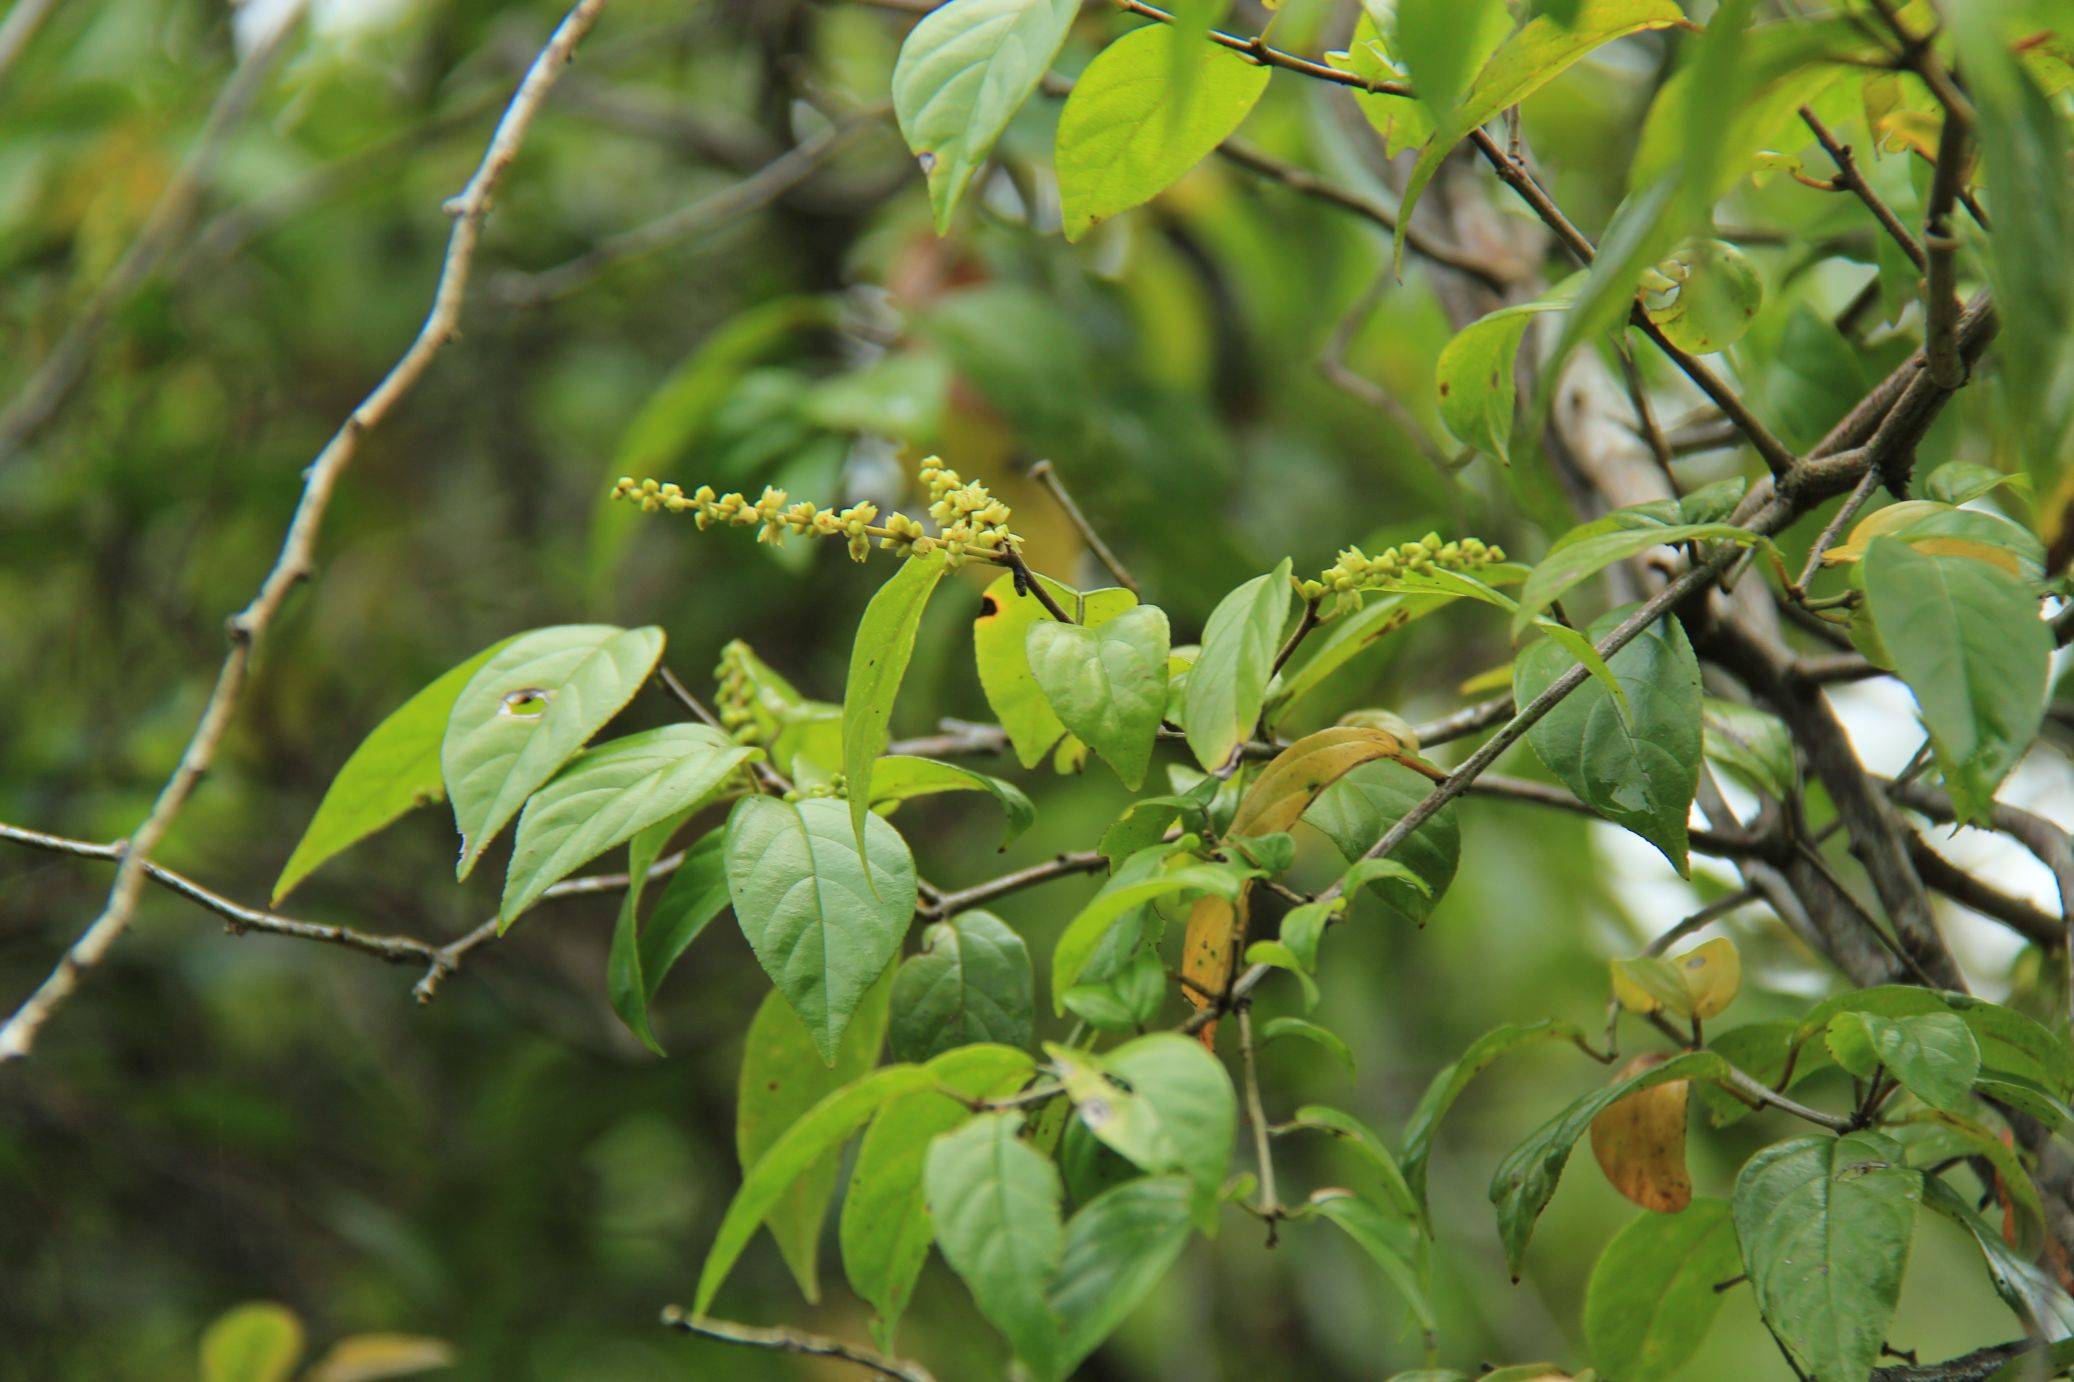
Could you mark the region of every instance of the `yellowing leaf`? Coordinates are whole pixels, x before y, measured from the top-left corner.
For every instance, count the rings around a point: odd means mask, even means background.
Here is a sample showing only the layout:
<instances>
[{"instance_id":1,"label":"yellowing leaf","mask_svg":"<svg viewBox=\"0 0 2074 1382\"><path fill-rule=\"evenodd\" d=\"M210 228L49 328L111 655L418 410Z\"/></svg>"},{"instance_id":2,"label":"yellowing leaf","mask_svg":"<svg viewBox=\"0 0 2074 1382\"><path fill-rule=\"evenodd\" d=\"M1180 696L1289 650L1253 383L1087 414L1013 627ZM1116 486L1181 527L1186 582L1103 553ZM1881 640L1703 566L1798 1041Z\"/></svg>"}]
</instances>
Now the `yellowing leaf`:
<instances>
[{"instance_id":1,"label":"yellowing leaf","mask_svg":"<svg viewBox=\"0 0 2074 1382\"><path fill-rule=\"evenodd\" d=\"M1675 1080L1640 1090L1616 1101L1591 1120L1590 1139L1594 1155L1610 1183L1626 1197L1647 1209L1665 1213L1681 1212L1691 1201L1692 1189L1685 1152L1689 1081ZM1662 1055L1644 1055L1627 1064L1619 1077L1621 1081L1663 1062Z\"/></svg>"},{"instance_id":2,"label":"yellowing leaf","mask_svg":"<svg viewBox=\"0 0 2074 1382\"><path fill-rule=\"evenodd\" d=\"M1719 936L1673 960L1692 999L1692 1013L1702 1019L1711 1019L1725 1009L1739 992L1741 973L1739 952L1731 939Z\"/></svg>"},{"instance_id":3,"label":"yellowing leaf","mask_svg":"<svg viewBox=\"0 0 2074 1382\"><path fill-rule=\"evenodd\" d=\"M1673 958L1646 957L1611 961L1612 992L1623 1008L1641 1015L1667 1010L1678 1015L1708 1019L1722 1012L1736 996L1740 983L1740 956L1733 942L1722 936Z\"/></svg>"}]
</instances>

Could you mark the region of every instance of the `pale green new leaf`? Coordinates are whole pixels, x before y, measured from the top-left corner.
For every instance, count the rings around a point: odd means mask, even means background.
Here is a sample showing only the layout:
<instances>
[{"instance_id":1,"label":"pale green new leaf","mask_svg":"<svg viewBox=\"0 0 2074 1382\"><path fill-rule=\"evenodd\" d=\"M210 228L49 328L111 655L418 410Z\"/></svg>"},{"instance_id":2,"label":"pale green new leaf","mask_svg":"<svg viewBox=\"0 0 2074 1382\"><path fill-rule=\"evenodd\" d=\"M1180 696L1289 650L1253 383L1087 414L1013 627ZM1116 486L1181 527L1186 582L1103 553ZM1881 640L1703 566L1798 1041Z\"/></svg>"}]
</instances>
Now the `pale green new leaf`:
<instances>
[{"instance_id":1,"label":"pale green new leaf","mask_svg":"<svg viewBox=\"0 0 2074 1382\"><path fill-rule=\"evenodd\" d=\"M1034 983L1029 953L1022 937L989 911L969 911L927 928L922 950L902 963L894 984L889 1046L896 1060L922 1061L968 1043L991 1042L1014 1048L1028 1047L1034 1039Z\"/></svg>"},{"instance_id":2,"label":"pale green new leaf","mask_svg":"<svg viewBox=\"0 0 2074 1382\"><path fill-rule=\"evenodd\" d=\"M571 757L629 701L650 674L662 652L665 637L659 628L622 629L605 625L569 625L538 630L512 639L477 670L455 699L440 749L441 769L463 843L456 876L466 878L495 836Z\"/></svg>"},{"instance_id":3,"label":"pale green new leaf","mask_svg":"<svg viewBox=\"0 0 2074 1382\"><path fill-rule=\"evenodd\" d=\"M270 899L276 905L304 878L343 851L381 829L411 809L444 799L445 792L440 763L440 748L455 701L476 670L506 645L507 640L495 644L438 677L385 718L350 755L326 790L316 812L278 877Z\"/></svg>"},{"instance_id":4,"label":"pale green new leaf","mask_svg":"<svg viewBox=\"0 0 2074 1382\"><path fill-rule=\"evenodd\" d=\"M1916 1208L1922 1195L1923 1175L1904 1165L1901 1145L1880 1132L1859 1132L1843 1137L1813 1136L1771 1146L1753 1155L1737 1178L1732 1199L1734 1225L1761 1314L1806 1372L1824 1382L1868 1377L1887 1338L1910 1248Z\"/></svg>"},{"instance_id":5,"label":"pale green new leaf","mask_svg":"<svg viewBox=\"0 0 2074 1382\"><path fill-rule=\"evenodd\" d=\"M1290 597L1290 560L1285 558L1274 570L1241 584L1218 603L1206 623L1199 655L1186 680L1183 706L1188 744L1205 771L1216 772L1251 733L1258 720L1287 617Z\"/></svg>"},{"instance_id":6,"label":"pale green new leaf","mask_svg":"<svg viewBox=\"0 0 2074 1382\"><path fill-rule=\"evenodd\" d=\"M1629 1382L1650 1382L1675 1375L1698 1353L1726 1296L1717 1287L1740 1274L1741 1260L1728 1202L1701 1197L1676 1214L1643 1213L1619 1232L1600 1255L1585 1292L1584 1327L1593 1362L1609 1377Z\"/></svg>"},{"instance_id":7,"label":"pale green new leaf","mask_svg":"<svg viewBox=\"0 0 2074 1382\"><path fill-rule=\"evenodd\" d=\"M1516 637L1571 589L1611 565L1657 547L1681 543L1723 541L1746 545L1761 540L1740 527L1719 522L1615 530L1557 547L1534 568L1519 592L1519 604L1513 615L1513 630Z\"/></svg>"},{"instance_id":8,"label":"pale green new leaf","mask_svg":"<svg viewBox=\"0 0 2074 1382\"><path fill-rule=\"evenodd\" d=\"M1062 44L1080 7L1076 0L952 0L927 14L903 42L891 82L895 114L904 138L923 166L939 235L945 232L960 198L1017 111L1033 93Z\"/></svg>"},{"instance_id":9,"label":"pale green new leaf","mask_svg":"<svg viewBox=\"0 0 2074 1382\"><path fill-rule=\"evenodd\" d=\"M917 898L913 860L904 841L889 823L870 815L860 851L841 803L827 798L790 802L759 796L739 801L727 825L725 856L729 890L736 917L758 960L807 1027L824 1061L833 1062L845 1028L866 993L888 968L912 919Z\"/></svg>"},{"instance_id":10,"label":"pale green new leaf","mask_svg":"<svg viewBox=\"0 0 2074 1382\"><path fill-rule=\"evenodd\" d=\"M1194 52L1176 51L1182 40L1164 24L1135 28L1105 48L1081 74L1059 117L1056 158L1063 232L1068 240L1079 240L1097 222L1144 203L1182 177L1237 129L1267 86L1271 70L1209 43L1196 44ZM1191 64L1195 73L1184 95L1170 81L1177 62Z\"/></svg>"},{"instance_id":11,"label":"pale green new leaf","mask_svg":"<svg viewBox=\"0 0 2074 1382\"><path fill-rule=\"evenodd\" d=\"M753 1018L746 1036L739 1078L735 1136L738 1158L746 1176L792 1125L829 1095L860 1078L876 1064L886 1025L891 970L870 990L845 1034L834 1063L826 1062L807 1029L778 992L767 994ZM838 1159L831 1154L792 1181L763 1217L787 1265L808 1301L818 1300L818 1255L822 1225L839 1170Z\"/></svg>"},{"instance_id":12,"label":"pale green new leaf","mask_svg":"<svg viewBox=\"0 0 2074 1382\"><path fill-rule=\"evenodd\" d=\"M1640 835L1658 848L1682 875L1687 872L1687 819L1695 791L1702 746L1700 671L1682 625L1667 619L1641 632L1607 662L1629 700L1625 718L1599 682L1581 685L1533 725L1527 739L1541 761L1595 813ZM1514 666L1515 700L1525 706L1573 665L1566 650L1544 641L1526 647ZM1630 610L1609 611L1590 627L1590 639L1601 640L1623 621Z\"/></svg>"},{"instance_id":13,"label":"pale green new leaf","mask_svg":"<svg viewBox=\"0 0 2074 1382\"><path fill-rule=\"evenodd\" d=\"M722 732L703 725L677 724L618 738L582 752L531 798L520 819L500 909L500 932L553 885L593 858L663 820L679 816L710 801L756 752L738 745Z\"/></svg>"},{"instance_id":14,"label":"pale green new leaf","mask_svg":"<svg viewBox=\"0 0 2074 1382\"><path fill-rule=\"evenodd\" d=\"M1047 620L1035 623L1027 631L1025 652L1032 674L1060 723L1113 767L1128 788L1141 786L1167 700L1167 662L1170 640L1167 617L1156 607L1142 604L1094 628Z\"/></svg>"},{"instance_id":15,"label":"pale green new leaf","mask_svg":"<svg viewBox=\"0 0 2074 1382\"><path fill-rule=\"evenodd\" d=\"M261 1301L236 1306L217 1318L203 1335L200 1346L201 1382L286 1382L303 1352L305 1332L298 1316L283 1305Z\"/></svg>"},{"instance_id":16,"label":"pale green new leaf","mask_svg":"<svg viewBox=\"0 0 2074 1382\"><path fill-rule=\"evenodd\" d=\"M1925 554L1898 538L1875 538L1863 559L1867 612L1898 673L1914 694L1955 806L1966 820L1986 820L1997 787L2038 733L2046 701L2053 642L2028 583L1992 564L1963 556Z\"/></svg>"},{"instance_id":17,"label":"pale green new leaf","mask_svg":"<svg viewBox=\"0 0 2074 1382\"><path fill-rule=\"evenodd\" d=\"M1021 1116L1011 1113L987 1113L936 1139L928 1150L924 1178L926 1198L942 1254L969 1288L982 1314L1006 1336L1017 1355L1041 1375L1053 1374L1061 1344L1061 1323L1046 1293L1063 1260L1066 1240L1060 1213L1061 1189L1057 1170L1048 1158L1017 1137Z\"/></svg>"},{"instance_id":18,"label":"pale green new leaf","mask_svg":"<svg viewBox=\"0 0 2074 1382\"><path fill-rule=\"evenodd\" d=\"M844 1200L839 1225L844 1270L852 1287L878 1314L874 1332L882 1348L891 1348L896 1325L909 1300L935 1234L923 1188L924 1165L931 1141L971 1120L973 1111L963 1100L1006 1096L1030 1074L1034 1059L1024 1052L993 1045L974 1045L943 1053L926 1066L935 1087L896 1098L875 1115L861 1142Z\"/></svg>"},{"instance_id":19,"label":"pale green new leaf","mask_svg":"<svg viewBox=\"0 0 2074 1382\"><path fill-rule=\"evenodd\" d=\"M978 791L991 795L1003 810L1008 828L1000 844L1004 848L1033 823L1036 809L1024 791L1005 780L952 763L903 755L888 755L879 759L874 767L870 791L870 806L883 810L912 798L949 792Z\"/></svg>"},{"instance_id":20,"label":"pale green new leaf","mask_svg":"<svg viewBox=\"0 0 2074 1382\"><path fill-rule=\"evenodd\" d=\"M893 706L913 650L921 618L929 598L947 568L947 558L938 551L904 560L896 574L881 586L868 603L853 642L843 701L842 744L844 769L854 831L860 848L864 844L872 794L872 779L876 761L887 746Z\"/></svg>"}]
</instances>

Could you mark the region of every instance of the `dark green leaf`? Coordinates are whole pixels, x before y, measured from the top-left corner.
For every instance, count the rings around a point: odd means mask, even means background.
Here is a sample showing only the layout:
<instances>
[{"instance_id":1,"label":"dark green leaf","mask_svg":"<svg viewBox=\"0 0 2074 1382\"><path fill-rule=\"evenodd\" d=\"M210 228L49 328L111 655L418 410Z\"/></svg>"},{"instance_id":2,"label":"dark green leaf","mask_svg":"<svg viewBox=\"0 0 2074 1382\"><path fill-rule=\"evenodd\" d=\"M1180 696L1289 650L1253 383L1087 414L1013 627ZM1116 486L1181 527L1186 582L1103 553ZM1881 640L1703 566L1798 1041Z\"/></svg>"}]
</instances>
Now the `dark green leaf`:
<instances>
[{"instance_id":1,"label":"dark green leaf","mask_svg":"<svg viewBox=\"0 0 2074 1382\"><path fill-rule=\"evenodd\" d=\"M1325 833L1349 862L1360 860L1398 820L1431 791L1432 784L1415 770L1393 761L1376 761L1357 767L1320 793L1302 818ZM1400 880L1380 876L1369 883L1367 895L1379 899L1390 915L1416 925L1422 925L1455 877L1460 851L1460 830L1452 803L1426 819L1392 851L1391 858L1408 867L1427 885L1425 891Z\"/></svg>"},{"instance_id":2,"label":"dark green leaf","mask_svg":"<svg viewBox=\"0 0 2074 1382\"><path fill-rule=\"evenodd\" d=\"M919 1062L968 1043L991 1042L1014 1048L1028 1047L1033 1041L1033 979L1029 955L1022 937L990 912L970 911L929 927L924 934L922 951L902 963L894 984L890 1046L895 1059Z\"/></svg>"},{"instance_id":3,"label":"dark green leaf","mask_svg":"<svg viewBox=\"0 0 2074 1382\"><path fill-rule=\"evenodd\" d=\"M1864 1012L1843 1012L1831 1019L1826 1030L1827 1042L1838 1063L1856 1077L1867 1078L1883 1065L1906 1089L1931 1106L1953 1112L1963 1107L1981 1070L1980 1048L1962 1019L1944 1011L1889 1019Z\"/></svg>"},{"instance_id":4,"label":"dark green leaf","mask_svg":"<svg viewBox=\"0 0 2074 1382\"><path fill-rule=\"evenodd\" d=\"M1621 1230L1606 1247L1592 1273L1585 1299L1584 1326L1593 1361L1609 1377L1642 1382L1673 1376L1698 1353L1725 1298L1717 1287L1741 1274L1741 1258L1727 1201L1698 1197L1678 1214L1644 1213Z\"/></svg>"},{"instance_id":5,"label":"dark green leaf","mask_svg":"<svg viewBox=\"0 0 2074 1382\"><path fill-rule=\"evenodd\" d=\"M1019 1357L1041 1376L1054 1374L1061 1341L1060 1320L1046 1293L1063 1260L1067 1238L1060 1220L1060 1182L1053 1163L1016 1136L1022 1119L1014 1113L986 1113L935 1139L927 1154L924 1181L927 1202L943 1256L965 1282L981 1312L1006 1336Z\"/></svg>"},{"instance_id":6,"label":"dark green leaf","mask_svg":"<svg viewBox=\"0 0 2074 1382\"><path fill-rule=\"evenodd\" d=\"M1140 1304L1169 1269L1189 1239L1192 1188L1183 1176L1141 1178L1109 1188L1082 1207L1066 1225L1066 1240L1058 1271L1049 1289L1049 1302L1063 1330L1052 1377L1066 1377Z\"/></svg>"}]
</instances>

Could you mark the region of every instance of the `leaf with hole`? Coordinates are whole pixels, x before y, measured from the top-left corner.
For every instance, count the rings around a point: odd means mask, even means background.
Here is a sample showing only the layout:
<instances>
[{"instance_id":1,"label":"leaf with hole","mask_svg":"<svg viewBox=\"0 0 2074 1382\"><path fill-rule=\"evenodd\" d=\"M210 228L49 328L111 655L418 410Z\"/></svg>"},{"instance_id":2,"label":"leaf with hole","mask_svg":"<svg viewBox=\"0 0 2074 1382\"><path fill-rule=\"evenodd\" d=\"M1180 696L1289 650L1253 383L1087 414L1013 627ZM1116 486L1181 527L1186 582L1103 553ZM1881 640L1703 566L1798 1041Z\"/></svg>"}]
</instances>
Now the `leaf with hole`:
<instances>
[{"instance_id":1,"label":"leaf with hole","mask_svg":"<svg viewBox=\"0 0 2074 1382\"><path fill-rule=\"evenodd\" d=\"M1018 110L1034 92L1062 44L1080 7L1076 0L953 0L926 14L903 42L891 81L895 115L904 138L923 166L938 234L944 233L961 197Z\"/></svg>"},{"instance_id":2,"label":"leaf with hole","mask_svg":"<svg viewBox=\"0 0 2074 1382\"><path fill-rule=\"evenodd\" d=\"M411 809L442 800L446 796L440 761L441 745L454 704L477 670L506 645L507 639L488 648L438 677L385 718L356 748L333 779L274 885L270 900L276 905L302 880L338 854L390 824Z\"/></svg>"},{"instance_id":3,"label":"leaf with hole","mask_svg":"<svg viewBox=\"0 0 2074 1382\"><path fill-rule=\"evenodd\" d=\"M664 634L656 627L627 630L605 625L571 625L542 629L513 638L478 669L456 697L442 740L439 761L463 844L456 875L465 879L497 834L541 787L623 708L649 676L663 652Z\"/></svg>"}]
</instances>

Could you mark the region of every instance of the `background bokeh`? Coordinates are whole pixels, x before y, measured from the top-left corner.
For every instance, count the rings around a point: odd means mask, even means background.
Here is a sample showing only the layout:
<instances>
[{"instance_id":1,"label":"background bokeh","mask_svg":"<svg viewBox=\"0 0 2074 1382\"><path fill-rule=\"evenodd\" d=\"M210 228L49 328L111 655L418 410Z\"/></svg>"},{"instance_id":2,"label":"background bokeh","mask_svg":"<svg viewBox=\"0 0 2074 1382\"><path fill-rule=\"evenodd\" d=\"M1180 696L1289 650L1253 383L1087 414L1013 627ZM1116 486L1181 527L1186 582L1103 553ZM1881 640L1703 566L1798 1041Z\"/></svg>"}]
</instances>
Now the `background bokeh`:
<instances>
[{"instance_id":1,"label":"background bokeh","mask_svg":"<svg viewBox=\"0 0 2074 1382\"><path fill-rule=\"evenodd\" d=\"M881 110L907 14L872 6L792 0L618 0L536 127L490 223L459 340L363 450L332 510L315 582L293 597L223 754L159 858L258 905L331 775L367 728L435 674L512 631L577 619L663 625L671 667L700 686L722 643L740 636L810 695L837 700L855 617L887 566L607 508L618 472L819 498L902 498L912 458L933 449L1010 498L1040 570L1094 580L1079 542L1021 470L1047 456L1188 640L1220 594L1287 554L1316 569L1342 544L1473 532L1531 559L1570 518L1545 468L1435 470L1432 362L1453 327L1496 301L1413 258L1397 283L1376 227L1217 161L1075 248L1059 239L1048 162L1056 100L1033 100L950 238L932 235L919 177ZM244 1299L281 1300L323 1341L389 1329L450 1339L468 1378L824 1376L816 1364L689 1343L656 1326L659 1307L685 1296L735 1180L731 1117L742 1031L766 984L732 925L716 925L668 982L656 1022L670 1058L646 1055L603 999L609 898L543 907L419 1008L411 972L331 948L225 934L215 917L154 889L132 934L48 1029L33 1060L0 1070L0 1376L179 1378L207 1321ZM157 274L117 306L64 410L0 471L0 819L102 841L135 827L191 729L235 611L270 563L305 465L423 318L449 224L439 205L463 183L512 84L559 14L543 0L320 0L206 180L198 214ZM1356 923L1332 943L1322 1013L1361 1057L1354 1078L1299 1043L1266 1054L1272 1106L1328 1099L1394 1136L1433 1071L1498 1021L1601 1013L1605 967L1726 884L1678 881L1647 847L1569 816L1471 800L1459 881L1421 934ZM136 235L263 15L210 0L103 0L56 9L0 86L0 390L26 379ZM1447 1360L1585 1362L1578 1310L1599 1246L1635 1213L1580 1155L1535 1240L1525 1281L1508 1284L1483 1186L1507 1147L1601 1074L1553 1044L1495 1068L1451 1117L1433 1175ZM1273 1251L1235 1214L1085 1368L1089 1378L1382 1377L1418 1356L1381 1281L1345 1242L1298 1229ZM1729 363L1790 440L1816 435L1898 347L1826 326L1875 266L1863 221L1782 178L1734 207L1770 289L1761 321ZM453 885L451 820L421 811L316 875L286 906L295 915L442 939L488 915L499 870ZM1525 137L1578 222L1603 226L1668 44L1651 35L1582 63L1529 106ZM1040 823L1003 858L985 812L919 802L899 816L927 875L950 886L1093 841L1125 796L1099 768L1080 778L1031 777ZM1311 718L1368 705L1431 716L1508 657L1502 617L1466 607L1417 624L1347 670ZM26 994L102 897L106 865L0 848L0 1004ZM539 300L537 272L735 184L800 138L862 119L839 153L781 196ZM1925 1217L1903 1302L1904 1344L1934 1358L2016 1332L1950 1226ZM1348 96L1278 79L1244 137L1371 193L1398 177ZM985 718L966 638L977 583L935 601L895 729L923 733L936 712ZM946 1379L1000 1375L1002 1348L940 1263L924 1278L902 1347ZM863 1338L865 1315L829 1262L823 1302L804 1306L766 1243L749 1253L720 1305L731 1316ZM1750 972L1737 1018L1783 1016L1830 977L1755 909L1728 921ZM1473 169L1454 168L1431 203L1465 245L1540 260L1540 239ZM1692 1379L1786 1375L1744 1292L1735 1292ZM1843 699L1863 752L1890 771L1917 743L1906 694L1864 689ZM1695 1182L1710 1194L1783 1125L1763 1116L1694 1140ZM1075 879L1002 903L1039 957L1091 884ZM2021 958L1990 929L1949 918L1984 992L2004 993ZM1344 39L1345 7L1290 0L1276 38L1307 52ZM1333 385L1318 363L1371 287L1373 312L1349 325L1345 365L1389 396L1385 409ZM1993 388L1968 391L1925 446L1924 467L1961 450ZM2027 765L2009 795L2063 813L2072 795L2063 766ZM1327 1150L1292 1151L1285 1175L1305 1188L1359 1174ZM1070 72L1125 22L1096 6L1061 59ZM2039 887L2023 859L1984 855L2010 890ZM1680 463L1696 483L1744 465L1721 451ZM1903 163L1872 165L1898 204L1917 204ZM1836 242L1864 261L1807 272L1814 248ZM626 712L637 727L672 715L652 693ZM1683 396L1645 360L1669 420Z\"/></svg>"}]
</instances>

